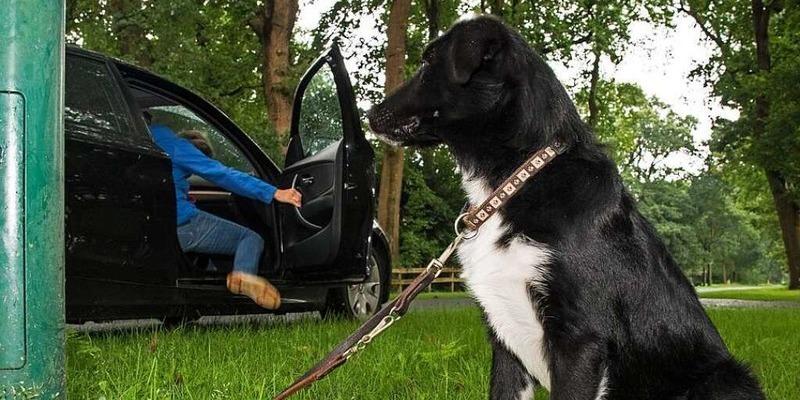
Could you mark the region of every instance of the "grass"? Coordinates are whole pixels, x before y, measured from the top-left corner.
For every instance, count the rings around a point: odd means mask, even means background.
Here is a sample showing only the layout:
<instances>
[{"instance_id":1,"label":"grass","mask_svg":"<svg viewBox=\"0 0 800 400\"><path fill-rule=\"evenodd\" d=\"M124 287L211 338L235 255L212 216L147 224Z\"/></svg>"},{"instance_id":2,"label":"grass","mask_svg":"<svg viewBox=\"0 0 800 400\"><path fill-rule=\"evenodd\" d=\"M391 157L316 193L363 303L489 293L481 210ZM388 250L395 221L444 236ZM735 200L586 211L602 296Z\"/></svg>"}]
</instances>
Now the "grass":
<instances>
[{"instance_id":1,"label":"grass","mask_svg":"<svg viewBox=\"0 0 800 400\"><path fill-rule=\"evenodd\" d=\"M730 288L718 287L711 290L705 290L699 289L698 291L700 298L731 299L749 300L772 301L789 301L800 302L800 290L788 290L785 286L781 286L769 285L771 286L753 287L736 287Z\"/></svg>"},{"instance_id":2,"label":"grass","mask_svg":"<svg viewBox=\"0 0 800 400\"><path fill-rule=\"evenodd\" d=\"M67 345L68 396L75 399L268 399L321 357L337 342L357 326L353 322L300 320L292 322L277 321L255 325L239 325L215 327L186 327L168 331L154 329L122 333L70 333ZM300 395L297 399L466 399L487 398L490 354L478 310L474 306L449 310L415 310L377 340L372 346L328 377ZM800 357L796 356L800 345L800 311L788 309L713 309L708 311L734 355L750 364L758 375L770 399L795 399L800 390ZM548 398L545 391L537 393L537 400Z\"/></svg>"},{"instance_id":3,"label":"grass","mask_svg":"<svg viewBox=\"0 0 800 400\"><path fill-rule=\"evenodd\" d=\"M453 299L468 298L471 296L465 291L457 291L453 292L441 291L432 291L430 292L423 292L418 295L416 299ZM395 298L400 292L392 292L389 296L390 299Z\"/></svg>"},{"instance_id":4,"label":"grass","mask_svg":"<svg viewBox=\"0 0 800 400\"><path fill-rule=\"evenodd\" d=\"M769 285L749 286L733 284L734 285L716 285L709 287L697 287L698 295L702 298L729 299L771 301L789 301L800 302L800 290L789 290L783 285ZM463 291L455 292L441 292L433 291L421 293L417 298L424 299L441 299L468 298L469 294ZM398 294L393 292L390 298L393 298Z\"/></svg>"}]
</instances>

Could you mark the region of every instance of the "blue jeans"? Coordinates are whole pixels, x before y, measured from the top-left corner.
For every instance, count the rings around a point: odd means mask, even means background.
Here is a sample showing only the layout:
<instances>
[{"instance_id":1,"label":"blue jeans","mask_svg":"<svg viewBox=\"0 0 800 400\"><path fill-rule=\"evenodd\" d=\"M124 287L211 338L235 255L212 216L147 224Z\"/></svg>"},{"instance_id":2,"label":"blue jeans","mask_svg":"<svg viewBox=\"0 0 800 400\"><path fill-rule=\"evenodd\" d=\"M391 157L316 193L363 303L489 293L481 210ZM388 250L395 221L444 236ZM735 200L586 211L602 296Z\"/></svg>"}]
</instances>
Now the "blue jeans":
<instances>
[{"instance_id":1,"label":"blue jeans","mask_svg":"<svg viewBox=\"0 0 800 400\"><path fill-rule=\"evenodd\" d=\"M257 275L259 261L264 245L263 239L255 232L245 227L200 210L197 215L193 217L185 224L178 227L177 231L179 243L183 251L209 254L234 255L234 271Z\"/></svg>"}]
</instances>

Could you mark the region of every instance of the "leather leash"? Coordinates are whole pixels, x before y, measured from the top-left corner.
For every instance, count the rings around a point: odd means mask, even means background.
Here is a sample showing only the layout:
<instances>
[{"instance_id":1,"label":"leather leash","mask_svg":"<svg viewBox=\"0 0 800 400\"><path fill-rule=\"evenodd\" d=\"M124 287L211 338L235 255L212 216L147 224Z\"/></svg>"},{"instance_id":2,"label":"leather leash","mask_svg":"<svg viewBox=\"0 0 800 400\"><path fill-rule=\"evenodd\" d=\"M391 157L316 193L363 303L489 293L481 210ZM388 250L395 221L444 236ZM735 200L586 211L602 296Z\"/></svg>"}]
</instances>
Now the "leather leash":
<instances>
[{"instance_id":1,"label":"leather leash","mask_svg":"<svg viewBox=\"0 0 800 400\"><path fill-rule=\"evenodd\" d=\"M475 236L480 226L493 215L517 193L524 183L535 175L557 156L565 151L565 146L556 140L550 145L536 152L505 181L480 206L458 216L454 224L456 236L439 256L431 260L424 271L414 279L406 289L402 291L399 296L383 307L336 347L322 360L274 398L274 400L286 399L324 377L369 345L373 339L406 314L411 303L419 293L428 287L441 272L445 264L461 242ZM462 222L467 229L459 232L459 222Z\"/></svg>"}]
</instances>

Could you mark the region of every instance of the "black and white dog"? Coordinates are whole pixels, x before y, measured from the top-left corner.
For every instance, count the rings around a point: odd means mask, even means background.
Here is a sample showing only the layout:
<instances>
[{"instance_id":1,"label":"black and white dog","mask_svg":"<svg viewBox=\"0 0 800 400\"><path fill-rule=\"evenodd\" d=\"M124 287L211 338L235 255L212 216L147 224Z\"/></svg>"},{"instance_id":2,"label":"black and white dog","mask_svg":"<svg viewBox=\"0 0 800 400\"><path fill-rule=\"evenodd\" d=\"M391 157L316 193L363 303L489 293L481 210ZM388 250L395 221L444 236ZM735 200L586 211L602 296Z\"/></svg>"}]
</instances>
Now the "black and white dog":
<instances>
[{"instance_id":1,"label":"black and white dog","mask_svg":"<svg viewBox=\"0 0 800 400\"><path fill-rule=\"evenodd\" d=\"M493 350L491 399L530 399L536 382L549 390L551 399L764 399L758 384L746 368L733 359L688 282L650 224L640 215L630 194L624 188L616 167L577 114L576 108L548 65L526 44L522 37L492 17L478 17L460 22L425 48L423 64L413 77L368 113L371 129L386 140L403 145L447 144L455 157L463 174L463 185L473 206L482 202L530 155L557 138L569 148L525 185L516 197L481 227L476 238L463 242L458 250L466 282L485 313Z\"/></svg>"}]
</instances>

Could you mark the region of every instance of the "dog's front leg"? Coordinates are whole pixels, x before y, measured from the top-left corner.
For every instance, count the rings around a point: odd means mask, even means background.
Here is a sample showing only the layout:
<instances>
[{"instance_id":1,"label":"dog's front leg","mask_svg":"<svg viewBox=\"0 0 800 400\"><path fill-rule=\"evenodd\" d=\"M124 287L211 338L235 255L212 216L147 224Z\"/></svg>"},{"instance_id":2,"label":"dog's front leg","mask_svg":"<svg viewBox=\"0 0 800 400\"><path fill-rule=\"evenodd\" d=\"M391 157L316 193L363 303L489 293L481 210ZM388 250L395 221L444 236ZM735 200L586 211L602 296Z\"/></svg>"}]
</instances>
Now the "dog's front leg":
<instances>
[{"instance_id":1,"label":"dog's front leg","mask_svg":"<svg viewBox=\"0 0 800 400\"><path fill-rule=\"evenodd\" d=\"M490 400L530 400L533 398L534 386L534 381L516 356L507 349L498 339L494 332L490 331L490 339L492 347L492 363L490 389Z\"/></svg>"},{"instance_id":2,"label":"dog's front leg","mask_svg":"<svg viewBox=\"0 0 800 400\"><path fill-rule=\"evenodd\" d=\"M570 346L554 346L562 350L551 353L551 385L550 400L608 400L609 388L608 371L603 347L596 340L582 340L578 338L572 338Z\"/></svg>"}]
</instances>

